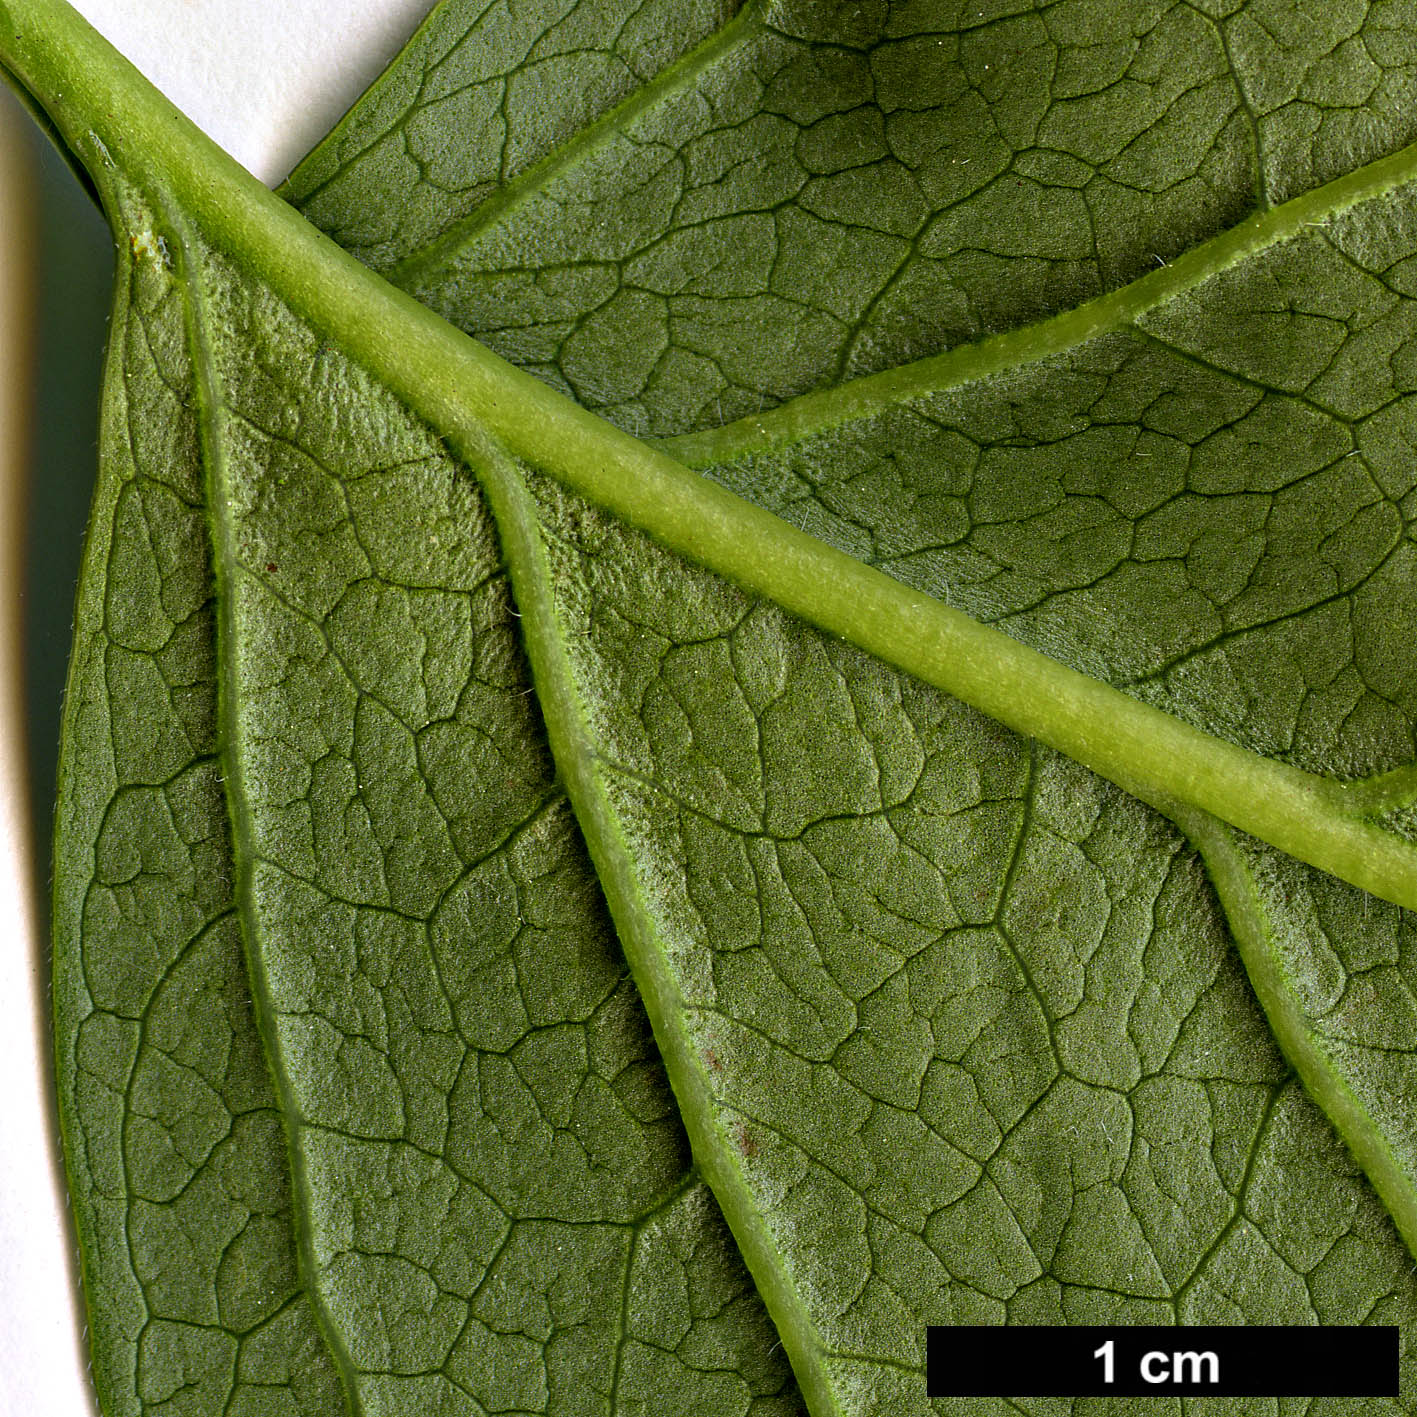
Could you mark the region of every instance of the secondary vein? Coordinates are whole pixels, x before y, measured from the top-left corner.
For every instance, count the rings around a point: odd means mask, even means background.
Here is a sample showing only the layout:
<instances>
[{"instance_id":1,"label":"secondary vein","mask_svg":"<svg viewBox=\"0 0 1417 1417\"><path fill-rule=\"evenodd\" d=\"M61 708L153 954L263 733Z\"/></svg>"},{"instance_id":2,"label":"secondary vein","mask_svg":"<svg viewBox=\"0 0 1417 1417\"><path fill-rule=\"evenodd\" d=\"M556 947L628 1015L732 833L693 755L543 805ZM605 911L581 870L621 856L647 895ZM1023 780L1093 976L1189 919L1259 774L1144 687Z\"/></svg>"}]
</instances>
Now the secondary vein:
<instances>
[{"instance_id":1,"label":"secondary vein","mask_svg":"<svg viewBox=\"0 0 1417 1417\"><path fill-rule=\"evenodd\" d=\"M771 451L856 421L878 417L887 409L1067 353L1085 342L1129 326L1165 302L1196 287L1258 253L1291 240L1358 205L1417 180L1417 143L1282 204L1258 213L1134 281L1055 316L788 401L771 410L711 429L658 441L656 445L690 467L704 467Z\"/></svg>"},{"instance_id":2,"label":"secondary vein","mask_svg":"<svg viewBox=\"0 0 1417 1417\"><path fill-rule=\"evenodd\" d=\"M638 117L685 88L760 25L759 0L751 0L719 30L562 145L500 186L489 199L428 244L405 257L387 273L390 280L409 291L436 286L455 266L467 247L544 189L559 174L570 169L626 131Z\"/></svg>"},{"instance_id":3,"label":"secondary vein","mask_svg":"<svg viewBox=\"0 0 1417 1417\"><path fill-rule=\"evenodd\" d=\"M1408 1249L1417 1257L1417 1181L1401 1164L1385 1134L1328 1053L1300 1006L1298 994L1276 949L1272 925L1249 868L1227 825L1207 815L1184 809L1170 814L1201 853L1229 923L1248 977L1278 1043L1311 1097L1317 1102L1354 1155L1390 1213Z\"/></svg>"},{"instance_id":4,"label":"secondary vein","mask_svg":"<svg viewBox=\"0 0 1417 1417\"><path fill-rule=\"evenodd\" d=\"M191 234L167 210L165 214L177 236L181 258L189 353L193 366L217 605L217 698L226 806L230 820L236 907L257 1028L279 1110L291 1183L292 1221L298 1268L310 1310L338 1375L347 1413L357 1417L364 1412L358 1369L327 1304L314 1244L310 1197L311 1191L301 1112L280 1045L280 1035L253 890L253 876L257 859L242 748L241 716L238 711L238 642L234 585L239 569L229 508L232 491L228 455L227 412L205 309L200 252Z\"/></svg>"},{"instance_id":5,"label":"secondary vein","mask_svg":"<svg viewBox=\"0 0 1417 1417\"><path fill-rule=\"evenodd\" d=\"M622 826L603 779L600 759L567 650L567 639L556 608L553 581L534 503L520 468L486 436L459 439L455 449L478 473L496 521L550 745L649 1018L700 1170L713 1190L778 1331L813 1417L838 1417L842 1410L823 1363L825 1347L751 1192L714 1101L704 1063L685 1028L687 1010L677 978L669 962Z\"/></svg>"}]
</instances>

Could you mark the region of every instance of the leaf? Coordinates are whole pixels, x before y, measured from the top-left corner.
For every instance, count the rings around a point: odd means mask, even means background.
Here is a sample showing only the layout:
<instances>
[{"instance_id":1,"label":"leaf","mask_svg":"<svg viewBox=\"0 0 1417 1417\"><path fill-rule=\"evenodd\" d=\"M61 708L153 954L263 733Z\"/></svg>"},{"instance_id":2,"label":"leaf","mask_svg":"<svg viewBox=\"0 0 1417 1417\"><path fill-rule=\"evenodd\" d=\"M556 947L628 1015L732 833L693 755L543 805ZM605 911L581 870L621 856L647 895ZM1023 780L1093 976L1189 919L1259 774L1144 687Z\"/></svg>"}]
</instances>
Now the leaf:
<instances>
[{"instance_id":1,"label":"leaf","mask_svg":"<svg viewBox=\"0 0 1417 1417\"><path fill-rule=\"evenodd\" d=\"M432 305L658 446L585 414L354 265L212 151L55 0L0 4L0 54L92 172L123 240L98 496L79 611L60 814L55 987L62 1103L103 1399L109 1411L798 1411L783 1349L812 1412L922 1411L926 1322L1412 1322L1414 1211L1411 770L1408 199L1401 7L1288 31L1256 3L1228 15L1071 7L994 18L879 9L649 10L634 24L440 6L400 61L290 184L310 213ZM580 102L556 125L540 95L570 74Z\"/></svg>"}]
</instances>

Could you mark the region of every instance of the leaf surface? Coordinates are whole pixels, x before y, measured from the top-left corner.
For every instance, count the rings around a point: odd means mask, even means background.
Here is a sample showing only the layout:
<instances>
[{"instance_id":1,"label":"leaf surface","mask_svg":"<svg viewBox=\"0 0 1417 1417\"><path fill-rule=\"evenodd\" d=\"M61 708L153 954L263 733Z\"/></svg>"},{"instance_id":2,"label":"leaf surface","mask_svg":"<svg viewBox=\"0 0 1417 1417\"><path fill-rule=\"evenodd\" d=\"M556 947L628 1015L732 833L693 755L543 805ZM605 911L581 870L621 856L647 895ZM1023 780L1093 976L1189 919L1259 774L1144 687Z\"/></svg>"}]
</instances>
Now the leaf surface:
<instances>
[{"instance_id":1,"label":"leaf surface","mask_svg":"<svg viewBox=\"0 0 1417 1417\"><path fill-rule=\"evenodd\" d=\"M506 63L499 8L445 0L415 43L282 189L318 226L459 326L641 435L677 433L759 411L786 398L1064 310L1134 279L1243 219L1417 139L1410 106L1412 21L1404 6L1155 5L885 4L746 3L716 37L665 68L606 119L521 166L499 116L480 157L461 166L456 204L423 153L467 140L457 120L441 121L436 144L423 138L431 94L500 92L486 75ZM498 156L507 182L479 205L469 177ZM618 13L603 13L592 53L624 43ZM663 7L663 25L697 38L695 19Z\"/></svg>"},{"instance_id":2,"label":"leaf surface","mask_svg":"<svg viewBox=\"0 0 1417 1417\"><path fill-rule=\"evenodd\" d=\"M230 836L218 747L210 545L182 297L155 245L119 265L105 381L100 472L85 553L66 712L66 755L57 810L54 985L62 1121L90 1315L94 1377L104 1412L259 1410L334 1411L342 1407L338 1375L299 1280L290 1177L279 1101L262 1053L235 902ZM107 195L134 231L152 232L152 212L132 189L112 185Z\"/></svg>"},{"instance_id":3,"label":"leaf surface","mask_svg":"<svg viewBox=\"0 0 1417 1417\"><path fill-rule=\"evenodd\" d=\"M632 431L680 436L652 447L582 414L363 273L227 168L50 0L0 7L0 49L92 169L127 245L106 397L105 453L70 692L56 953L61 1083L104 1399L114 1411L796 1411L784 1349L812 1412L922 1411L926 1322L1413 1322L1412 934L1411 735L1407 153L1344 173L1402 142L1403 7L1286 30L1267 9L929 14L915 7L646 11L643 18L439 7L404 56L290 184L310 213L425 301ZM551 122L535 95L571 73L581 102ZM1329 110L1347 86L1364 91L1362 124Z\"/></svg>"},{"instance_id":4,"label":"leaf surface","mask_svg":"<svg viewBox=\"0 0 1417 1417\"><path fill-rule=\"evenodd\" d=\"M492 526L475 483L391 397L210 252L190 245L196 350L203 373L218 563L226 582L231 797L256 996L267 1013L272 1067L287 1085L292 1162L308 1212L313 1288L361 1409L369 1412L635 1409L670 1392L705 1413L791 1410L773 1399L790 1380L714 1204L693 1170L646 1022L541 738Z\"/></svg>"}]
</instances>

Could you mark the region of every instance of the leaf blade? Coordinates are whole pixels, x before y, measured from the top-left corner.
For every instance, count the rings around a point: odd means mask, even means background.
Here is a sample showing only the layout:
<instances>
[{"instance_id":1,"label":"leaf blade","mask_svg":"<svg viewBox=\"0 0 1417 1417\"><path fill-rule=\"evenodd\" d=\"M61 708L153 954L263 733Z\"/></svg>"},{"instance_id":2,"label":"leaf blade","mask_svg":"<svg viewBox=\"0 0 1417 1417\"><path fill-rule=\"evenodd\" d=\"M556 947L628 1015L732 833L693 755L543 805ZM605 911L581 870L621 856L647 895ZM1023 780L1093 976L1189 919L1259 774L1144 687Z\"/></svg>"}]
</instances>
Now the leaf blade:
<instances>
[{"instance_id":1,"label":"leaf blade","mask_svg":"<svg viewBox=\"0 0 1417 1417\"><path fill-rule=\"evenodd\" d=\"M284 1136L249 997L231 887L228 836L217 761L209 583L193 423L183 405L183 303L165 270L152 259L120 264L104 405L105 451L84 565L56 834L54 1006L63 1121L94 1342L94 1379L106 1411L129 1412L194 1401L219 1409L285 1390L293 1410L313 1415L343 1410L339 1380L300 1288ZM153 219L136 195L110 193L150 232ZM136 701L150 708L142 725L125 711Z\"/></svg>"},{"instance_id":2,"label":"leaf blade","mask_svg":"<svg viewBox=\"0 0 1417 1417\"><path fill-rule=\"evenodd\" d=\"M1170 826L1041 748L985 728L967 712L703 576L672 577L652 546L548 485L539 496L571 680L594 739L587 767L603 805L577 808L596 854L617 853L629 884L612 904L680 1093L697 1155L725 1157L711 1174L769 1304L784 1289L807 1323L773 1308L799 1373L812 1372L822 1410L923 1411L923 1323L1349 1322L1378 1310L1405 1327L1414 1297L1400 1244L1316 1111L1300 1098L1248 994L1198 856ZM742 700L759 725L734 759L705 730L725 692ZM732 772L745 799L726 797L715 775Z\"/></svg>"},{"instance_id":3,"label":"leaf blade","mask_svg":"<svg viewBox=\"0 0 1417 1417\"><path fill-rule=\"evenodd\" d=\"M1278 1116L1281 1109L1279 1092L1275 1091L1271 1095L1269 1102L1265 1109L1265 1117ZM468 449L472 448L474 441L474 435L478 426L475 421L464 424L463 429L464 446ZM486 374L491 373L502 380L502 390L494 390L494 394L505 390L509 385L505 377L493 367L482 360L481 365L481 373ZM597 430L600 440L599 447L607 446L603 440L606 435ZM298 273L294 275L288 275L291 268L287 267L288 277L298 283ZM586 424L579 424L581 428L589 430L594 425ZM815 564L820 568L824 563L818 560ZM626 456L631 456L627 450Z\"/></svg>"},{"instance_id":4,"label":"leaf blade","mask_svg":"<svg viewBox=\"0 0 1417 1417\"><path fill-rule=\"evenodd\" d=\"M792 1412L795 1397L710 1196L691 1170L646 1030L599 912L599 898L535 734L493 536L474 486L435 438L367 378L175 221L165 234L189 292L191 361L195 365L222 622L215 639L224 715L223 763L234 836L233 871L255 1002L287 1131L305 1289L341 1371L351 1412L490 1409L506 1403L573 1413L592 1392L634 1405L661 1392L693 1393L705 1412ZM645 1340L656 1325L679 1333L671 1352ZM681 1293L687 1272L712 1296ZM273 483L285 488L279 509L265 493ZM404 543L408 518L426 539Z\"/></svg>"},{"instance_id":5,"label":"leaf blade","mask_svg":"<svg viewBox=\"0 0 1417 1417\"><path fill-rule=\"evenodd\" d=\"M131 131L173 130L174 192L305 318L343 346L358 350L412 409L474 455L484 426L519 456L551 469L579 491L693 559L708 564L807 618L1051 743L1144 795L1175 795L1267 839L1278 832L1281 847L1379 890L1405 890L1407 844L1323 803L1317 813L1306 809L1324 790L1281 766L1236 751L1019 645L714 485L582 410L447 326L327 245L319 245L291 213L155 100L122 87L100 88L96 108L126 109ZM1057 698L1057 713L1039 712L1033 689L1044 684ZM1232 782L1264 780L1264 793L1251 798L1227 789ZM1132 725L1128 735L1110 739L1094 727L1112 719ZM370 332L390 328L400 330L397 358ZM1164 759L1173 754L1194 772L1168 774ZM103 48L91 45L90 65L100 65ZM1271 798L1285 801L1284 812L1270 811ZM183 176L206 171L204 182Z\"/></svg>"}]
</instances>

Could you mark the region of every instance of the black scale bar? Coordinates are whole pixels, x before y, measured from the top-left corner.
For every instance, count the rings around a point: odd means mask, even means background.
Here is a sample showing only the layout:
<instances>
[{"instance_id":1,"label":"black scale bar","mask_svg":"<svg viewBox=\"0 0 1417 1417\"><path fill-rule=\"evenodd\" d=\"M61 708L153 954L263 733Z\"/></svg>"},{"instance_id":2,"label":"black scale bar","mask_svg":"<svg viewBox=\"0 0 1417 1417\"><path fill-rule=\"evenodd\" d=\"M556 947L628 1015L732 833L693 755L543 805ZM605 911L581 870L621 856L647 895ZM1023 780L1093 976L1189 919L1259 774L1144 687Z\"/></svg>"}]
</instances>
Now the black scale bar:
<instances>
[{"instance_id":1,"label":"black scale bar","mask_svg":"<svg viewBox=\"0 0 1417 1417\"><path fill-rule=\"evenodd\" d=\"M927 1388L929 1397L1143 1396L1390 1397L1399 1396L1399 1329L1395 1326L1253 1326L930 1326L927 1337Z\"/></svg>"}]
</instances>

